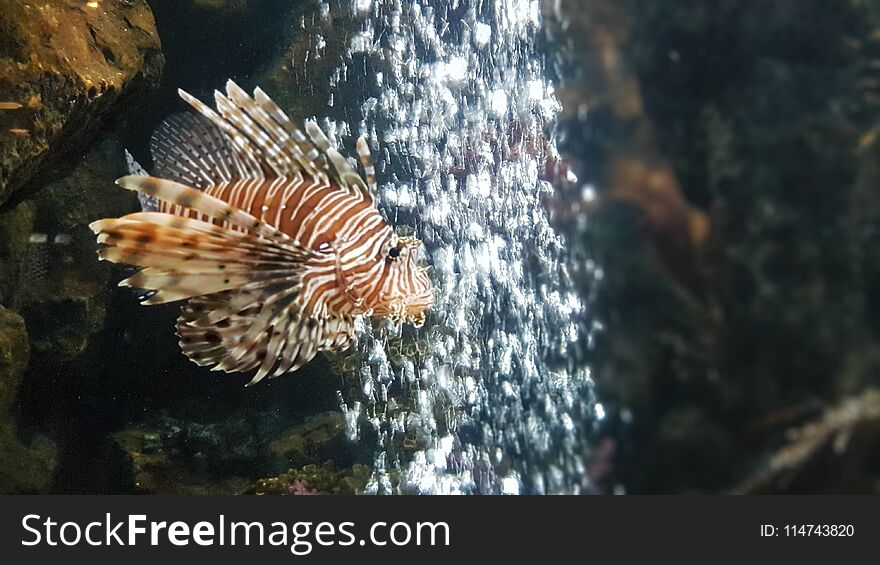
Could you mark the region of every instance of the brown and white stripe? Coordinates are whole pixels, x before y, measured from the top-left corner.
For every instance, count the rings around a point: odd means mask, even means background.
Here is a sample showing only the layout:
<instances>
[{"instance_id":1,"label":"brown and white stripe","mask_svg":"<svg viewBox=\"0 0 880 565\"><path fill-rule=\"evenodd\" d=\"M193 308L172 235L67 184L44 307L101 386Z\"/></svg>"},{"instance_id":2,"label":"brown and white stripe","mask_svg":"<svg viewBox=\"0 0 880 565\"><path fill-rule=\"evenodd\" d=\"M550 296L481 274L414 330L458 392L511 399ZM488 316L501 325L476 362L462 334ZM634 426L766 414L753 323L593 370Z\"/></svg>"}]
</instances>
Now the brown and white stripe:
<instances>
[{"instance_id":1,"label":"brown and white stripe","mask_svg":"<svg viewBox=\"0 0 880 565\"><path fill-rule=\"evenodd\" d=\"M258 370L251 382L297 370L319 351L347 347L354 338L354 318L365 314L421 324L432 299L432 286L425 270L417 267L419 240L397 237L377 208L375 172L366 139L358 139L357 151L366 179L332 145L316 123L308 122L302 132L262 90L256 89L253 99L230 80L225 93L215 92L216 112L184 91L180 95L199 112L169 117L155 132L151 142L155 176L132 175L118 180L120 186L139 192L151 210L96 222L91 227L107 247L98 251L102 259L145 267L120 284L149 290L146 305L187 299L177 326L182 350L193 362L226 371Z\"/></svg>"}]
</instances>

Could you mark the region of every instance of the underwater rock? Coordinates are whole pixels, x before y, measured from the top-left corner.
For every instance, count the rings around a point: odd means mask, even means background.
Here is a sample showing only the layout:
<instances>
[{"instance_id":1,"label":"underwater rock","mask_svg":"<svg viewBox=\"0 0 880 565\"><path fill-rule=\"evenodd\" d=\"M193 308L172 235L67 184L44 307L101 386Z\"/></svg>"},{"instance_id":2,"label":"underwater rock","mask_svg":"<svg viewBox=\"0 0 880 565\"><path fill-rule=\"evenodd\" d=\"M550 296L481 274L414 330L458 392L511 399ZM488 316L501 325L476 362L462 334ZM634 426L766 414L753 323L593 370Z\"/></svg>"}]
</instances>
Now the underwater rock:
<instances>
[{"instance_id":1,"label":"underwater rock","mask_svg":"<svg viewBox=\"0 0 880 565\"><path fill-rule=\"evenodd\" d=\"M29 445L22 444L17 437L16 428L10 409L14 401L24 370L27 366L30 353L27 334L23 320L16 314L0 306L0 494L44 492L50 483L55 462L55 447L47 438L36 437Z\"/></svg>"},{"instance_id":2,"label":"underwater rock","mask_svg":"<svg viewBox=\"0 0 880 565\"><path fill-rule=\"evenodd\" d=\"M345 462L351 458L340 454L346 449L345 423L340 413L327 412L313 415L297 426L278 432L274 425L275 415L266 413L251 414L246 417L231 417L218 422L203 423L162 416L147 423L118 432L113 436L117 445L131 461L133 481L132 489L137 492L160 494L239 494L252 485L257 477L270 473L281 473L284 469L303 468L330 460Z\"/></svg>"},{"instance_id":3,"label":"underwater rock","mask_svg":"<svg viewBox=\"0 0 880 565\"><path fill-rule=\"evenodd\" d=\"M372 469L363 465L355 465L350 469L339 471L335 471L331 462L320 465L310 464L297 469L292 469L278 477L262 479L258 481L247 490L244 494L263 495L354 495L363 493L372 473Z\"/></svg>"},{"instance_id":4,"label":"underwater rock","mask_svg":"<svg viewBox=\"0 0 880 565\"><path fill-rule=\"evenodd\" d=\"M37 436L27 445L20 442L16 435L15 428L8 420L8 416L0 414L0 494L29 494L36 493L45 494L50 488L57 457L57 450L55 444L49 439L43 436Z\"/></svg>"},{"instance_id":5,"label":"underwater rock","mask_svg":"<svg viewBox=\"0 0 880 565\"><path fill-rule=\"evenodd\" d=\"M678 282L691 289L699 288L700 272L698 258L709 237L710 223L706 213L688 201L673 167L662 149L653 121L646 108L639 76L629 62L636 17L618 2L599 0L584 6L580 2L564 1L556 5L554 17L566 25L550 24L550 35L564 34L575 54L571 63L575 68L565 67L558 69L564 76L558 91L563 110L560 120L566 139L565 145L574 150L568 156L581 164L585 178L598 188L597 201L591 203L591 217L602 223L606 207L633 206L640 214L639 227L642 234L655 249L662 263ZM572 205L570 198L561 205Z\"/></svg>"},{"instance_id":6,"label":"underwater rock","mask_svg":"<svg viewBox=\"0 0 880 565\"><path fill-rule=\"evenodd\" d=\"M98 449L98 437L89 443L70 430L82 413L71 412L71 406L82 406L92 402L100 367L94 360L108 357L108 352L89 347L105 324L110 288L111 266L97 261L93 236L87 226L89 222L109 214L122 214L137 209L136 196L116 187L113 180L125 172L124 152L118 140L111 138L93 148L68 176L51 184L12 210L0 216L18 218L14 223L0 219L0 232L14 228L15 237L0 243L0 290L8 304L23 317L28 327L30 362L22 380L17 416L22 429L50 434L58 444L58 475L52 479L52 489L71 480L66 476L65 459L72 451L83 455L84 447L70 442L82 441ZM3 251L14 245L11 261ZM106 406L96 407L95 413L106 413ZM11 269L3 269L6 260Z\"/></svg>"},{"instance_id":7,"label":"underwater rock","mask_svg":"<svg viewBox=\"0 0 880 565\"><path fill-rule=\"evenodd\" d=\"M29 242L15 307L26 320L30 329L35 364L42 366L71 360L84 351L93 335L103 327L111 266L96 259L94 239L87 225L92 221L110 215L120 215L137 209L136 196L115 186L114 180L126 172L123 151L118 139L109 138L92 150L68 177L50 184L31 200L35 212L34 231L46 235L41 240Z\"/></svg>"},{"instance_id":8,"label":"underwater rock","mask_svg":"<svg viewBox=\"0 0 880 565\"><path fill-rule=\"evenodd\" d=\"M16 314L0 306L0 413L7 413L16 395L21 375L27 366L30 354L24 321Z\"/></svg>"},{"instance_id":9,"label":"underwater rock","mask_svg":"<svg viewBox=\"0 0 880 565\"><path fill-rule=\"evenodd\" d=\"M260 4L260 0L192 0L192 3L198 8L218 11L229 12L234 14L244 12L253 8L255 4Z\"/></svg>"},{"instance_id":10,"label":"underwater rock","mask_svg":"<svg viewBox=\"0 0 880 565\"><path fill-rule=\"evenodd\" d=\"M0 304L10 307L14 304L18 282L28 250L28 244L32 229L34 217L33 206L26 202L20 204L11 210L0 212Z\"/></svg>"},{"instance_id":11,"label":"underwater rock","mask_svg":"<svg viewBox=\"0 0 880 565\"><path fill-rule=\"evenodd\" d=\"M145 424L118 432L113 436L117 444L130 458L133 478L133 490L140 493L159 494L239 494L252 483L249 470L254 469L259 461L262 443L254 438L253 429L244 422L210 424L182 421L167 417L159 417L151 424Z\"/></svg>"},{"instance_id":12,"label":"underwater rock","mask_svg":"<svg viewBox=\"0 0 880 565\"><path fill-rule=\"evenodd\" d=\"M866 303L867 317L874 334L880 336L880 254L875 251L880 234L880 111L875 122L861 137L858 144L859 159L859 170L850 205L852 221L855 227L855 237L862 265L861 276L866 293ZM880 33L877 33L878 50L880 52Z\"/></svg>"},{"instance_id":13,"label":"underwater rock","mask_svg":"<svg viewBox=\"0 0 880 565\"><path fill-rule=\"evenodd\" d=\"M13 110L0 110L0 208L19 201L62 175L106 129L106 124L134 98L157 85L163 62L159 39L152 14L145 0L83 2L68 0L53 0L36 3L23 0L6 0L0 13L0 100L20 103L23 107Z\"/></svg>"},{"instance_id":14,"label":"underwater rock","mask_svg":"<svg viewBox=\"0 0 880 565\"><path fill-rule=\"evenodd\" d=\"M268 443L267 448L270 457L276 461L272 464L276 468L288 468L295 467L314 461L322 461L331 457L347 448L346 424L341 412L325 412L310 417L303 423L283 431L274 439Z\"/></svg>"}]
</instances>

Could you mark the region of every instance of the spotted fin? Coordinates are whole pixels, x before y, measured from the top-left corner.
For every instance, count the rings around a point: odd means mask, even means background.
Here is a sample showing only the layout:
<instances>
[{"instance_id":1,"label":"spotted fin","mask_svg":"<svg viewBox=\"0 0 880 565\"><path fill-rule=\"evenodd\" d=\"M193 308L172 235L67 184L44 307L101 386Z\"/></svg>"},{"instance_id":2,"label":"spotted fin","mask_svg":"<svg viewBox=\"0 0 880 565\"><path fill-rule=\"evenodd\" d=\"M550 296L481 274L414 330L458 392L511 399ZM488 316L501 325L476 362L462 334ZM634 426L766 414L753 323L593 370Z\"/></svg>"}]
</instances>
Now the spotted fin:
<instances>
[{"instance_id":1,"label":"spotted fin","mask_svg":"<svg viewBox=\"0 0 880 565\"><path fill-rule=\"evenodd\" d=\"M127 176L116 180L119 186L162 201L199 212L204 215L223 222L224 226L232 226L255 234L277 243L288 243L297 247L290 236L247 212L199 190L177 182L153 177Z\"/></svg>"},{"instance_id":2,"label":"spotted fin","mask_svg":"<svg viewBox=\"0 0 880 565\"><path fill-rule=\"evenodd\" d=\"M139 213L116 219L96 221L90 226L98 236L98 241L108 246L98 252L101 259L143 267L141 271L122 281L120 285L151 291L143 302L149 305L170 302L232 290L247 292L269 288L277 293L279 287L285 291L294 286L308 253L289 245L279 245L257 237L189 218L176 218L176 225L167 225L163 222L149 221L150 216L167 216L161 214Z\"/></svg>"},{"instance_id":3,"label":"spotted fin","mask_svg":"<svg viewBox=\"0 0 880 565\"><path fill-rule=\"evenodd\" d=\"M315 331L323 326L303 317L297 300L301 287L304 254L290 246L273 243L262 238L194 219L174 217L175 226L157 220L167 214L139 213L117 219L100 220L91 226L108 247L98 251L103 259L145 267L119 284L148 290L144 303L150 305L187 299L177 328L182 350L193 362L229 372L259 369L251 383L257 382L269 374L278 375L294 370L313 358L324 338Z\"/></svg>"},{"instance_id":4,"label":"spotted fin","mask_svg":"<svg viewBox=\"0 0 880 565\"><path fill-rule=\"evenodd\" d=\"M285 295L276 295L264 301L254 293L250 294L250 304L231 314L228 306L240 297L227 293L193 299L184 307L177 323L177 333L180 339L180 346L185 355L201 366L213 366L213 370L236 372L258 369L248 385L253 385L268 376L274 377L295 371L313 359L319 350L344 348L354 339L354 325L351 317L336 317L314 318L303 315L296 300L296 291ZM226 315L210 324L203 323L214 313L226 311Z\"/></svg>"},{"instance_id":5,"label":"spotted fin","mask_svg":"<svg viewBox=\"0 0 880 565\"><path fill-rule=\"evenodd\" d=\"M271 291L264 290L242 293L223 293L191 299L183 308L177 323L177 333L180 339L180 347L184 354L200 366L214 366L212 370L237 371L248 371L263 363L268 354L270 337L275 331L274 327L265 323L263 312L278 300L272 300ZM232 352L236 351L249 331L258 325L260 329L259 333L264 339L251 344L243 354L232 357ZM294 303L299 287L292 287L284 294L286 303ZM210 323L205 323L211 317L216 318Z\"/></svg>"},{"instance_id":6,"label":"spotted fin","mask_svg":"<svg viewBox=\"0 0 880 565\"><path fill-rule=\"evenodd\" d=\"M120 284L157 291L145 303L152 304L167 302L234 289L250 288L288 277L308 260L312 254L288 236L245 212L195 189L175 182L151 177L128 176L116 181L122 186L161 200L194 209L212 218L225 221L224 225L168 214L142 212L115 219L105 219L94 222L89 226L98 236L98 241L108 245L108 249L98 250L102 259L146 267L141 271ZM234 231L233 226L245 231Z\"/></svg>"},{"instance_id":7,"label":"spotted fin","mask_svg":"<svg viewBox=\"0 0 880 565\"><path fill-rule=\"evenodd\" d=\"M218 324L205 327L197 325L197 321L216 308L222 308L231 298L230 293L221 293L216 295L196 298L189 301L182 309L177 322L177 333L181 350L187 357L199 366L209 366L221 363L231 347L235 345L248 328L252 318L246 314L235 313L223 318Z\"/></svg>"}]
</instances>

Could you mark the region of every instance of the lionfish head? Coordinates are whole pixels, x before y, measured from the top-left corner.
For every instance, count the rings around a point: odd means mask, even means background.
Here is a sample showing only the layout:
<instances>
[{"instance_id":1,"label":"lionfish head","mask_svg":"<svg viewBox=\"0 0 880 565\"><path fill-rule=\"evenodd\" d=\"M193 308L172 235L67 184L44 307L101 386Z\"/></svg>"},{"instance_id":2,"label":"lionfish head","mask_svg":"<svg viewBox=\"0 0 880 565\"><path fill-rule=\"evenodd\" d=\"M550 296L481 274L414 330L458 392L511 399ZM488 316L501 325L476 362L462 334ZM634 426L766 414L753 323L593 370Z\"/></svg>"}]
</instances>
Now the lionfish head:
<instances>
[{"instance_id":1,"label":"lionfish head","mask_svg":"<svg viewBox=\"0 0 880 565\"><path fill-rule=\"evenodd\" d=\"M428 275L428 267L419 267L418 262L422 242L414 237L401 237L393 236L388 242L384 255L389 264L388 274L380 303L374 310L376 314L389 316L394 322L407 321L418 328L425 322L425 310L433 303L433 285Z\"/></svg>"}]
</instances>

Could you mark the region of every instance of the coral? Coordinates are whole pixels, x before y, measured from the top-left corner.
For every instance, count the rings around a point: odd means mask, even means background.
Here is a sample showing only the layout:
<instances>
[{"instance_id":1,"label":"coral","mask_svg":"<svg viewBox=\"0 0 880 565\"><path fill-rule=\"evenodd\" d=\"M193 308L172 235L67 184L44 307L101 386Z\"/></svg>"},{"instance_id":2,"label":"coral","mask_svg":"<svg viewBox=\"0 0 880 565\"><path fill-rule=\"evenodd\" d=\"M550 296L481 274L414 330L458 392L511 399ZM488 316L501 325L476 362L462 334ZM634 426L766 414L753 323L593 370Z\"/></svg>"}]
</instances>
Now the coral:
<instances>
[{"instance_id":1,"label":"coral","mask_svg":"<svg viewBox=\"0 0 880 565\"><path fill-rule=\"evenodd\" d=\"M158 418L150 424L130 428L114 434L114 440L131 461L133 488L134 492L154 494L236 494L242 492L251 481L247 476L260 460L262 442L253 437L253 431L246 422L211 424L203 424L177 420L166 416Z\"/></svg>"},{"instance_id":2,"label":"coral","mask_svg":"<svg viewBox=\"0 0 880 565\"><path fill-rule=\"evenodd\" d=\"M326 412L309 417L304 423L283 431L276 436L268 443L267 448L270 457L275 460L273 466L282 468L306 464L308 462L330 457L334 454L345 450L347 440L344 420L340 412Z\"/></svg>"},{"instance_id":3,"label":"coral","mask_svg":"<svg viewBox=\"0 0 880 565\"><path fill-rule=\"evenodd\" d=\"M74 0L54 0L36 3L20 0L6 0L0 14L0 100L21 103L21 109L0 111L0 207L19 201L63 174L105 130L105 125L133 99L158 83L163 58L153 17L145 0L123 2L100 0L97 7ZM11 130L23 131L27 134L15 135Z\"/></svg>"},{"instance_id":4,"label":"coral","mask_svg":"<svg viewBox=\"0 0 880 565\"><path fill-rule=\"evenodd\" d=\"M880 390L869 389L857 395L847 398L838 405L827 409L819 418L787 433L787 443L772 454L763 466L734 491L738 493L758 494L787 493L823 494L840 493L879 494L880 490L877 476L880 471L880 458L877 454L880 446Z\"/></svg>"}]
</instances>

